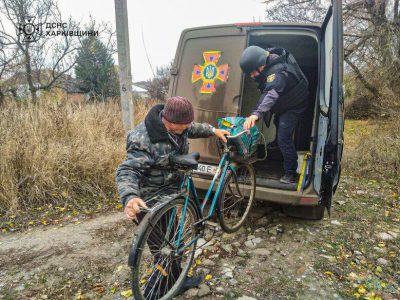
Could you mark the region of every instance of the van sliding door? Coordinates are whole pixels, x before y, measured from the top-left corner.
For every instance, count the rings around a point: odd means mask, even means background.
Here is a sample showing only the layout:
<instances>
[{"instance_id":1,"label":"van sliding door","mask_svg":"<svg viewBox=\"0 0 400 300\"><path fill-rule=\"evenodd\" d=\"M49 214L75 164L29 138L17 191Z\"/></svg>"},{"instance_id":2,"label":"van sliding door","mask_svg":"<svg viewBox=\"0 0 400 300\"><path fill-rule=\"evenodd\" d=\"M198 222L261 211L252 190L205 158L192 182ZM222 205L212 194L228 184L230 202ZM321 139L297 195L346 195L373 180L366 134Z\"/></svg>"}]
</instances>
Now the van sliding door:
<instances>
[{"instance_id":1,"label":"van sliding door","mask_svg":"<svg viewBox=\"0 0 400 300\"><path fill-rule=\"evenodd\" d=\"M320 99L320 107L317 148L314 175L314 187L320 196L321 204L330 209L332 196L336 189L339 180L340 172L340 162L342 153L343 139L343 92L342 88L343 74L343 36L342 13L342 0L333 0L322 26L321 43L321 72L319 97Z\"/></svg>"}]
</instances>

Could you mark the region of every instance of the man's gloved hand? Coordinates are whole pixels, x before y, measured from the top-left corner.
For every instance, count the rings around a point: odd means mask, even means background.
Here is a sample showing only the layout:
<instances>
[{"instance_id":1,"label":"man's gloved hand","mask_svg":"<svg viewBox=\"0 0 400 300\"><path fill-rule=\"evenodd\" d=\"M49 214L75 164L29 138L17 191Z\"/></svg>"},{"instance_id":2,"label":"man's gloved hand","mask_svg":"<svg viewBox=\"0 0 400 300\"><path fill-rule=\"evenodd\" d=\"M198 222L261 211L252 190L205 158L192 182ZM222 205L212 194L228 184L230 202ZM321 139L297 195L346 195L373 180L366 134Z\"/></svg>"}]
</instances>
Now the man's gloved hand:
<instances>
[{"instance_id":1,"label":"man's gloved hand","mask_svg":"<svg viewBox=\"0 0 400 300\"><path fill-rule=\"evenodd\" d=\"M135 220L137 223L138 221L136 217L136 216L140 211L140 207L147 208L148 208L146 204L142 199L138 198L134 198L129 200L128 201L124 210L125 213L127 218L131 220Z\"/></svg>"},{"instance_id":2,"label":"man's gloved hand","mask_svg":"<svg viewBox=\"0 0 400 300\"><path fill-rule=\"evenodd\" d=\"M225 135L230 136L230 134L227 130L219 129L215 128L214 134L220 139L224 142L226 143L227 141L226 137L225 136Z\"/></svg>"},{"instance_id":3,"label":"man's gloved hand","mask_svg":"<svg viewBox=\"0 0 400 300\"><path fill-rule=\"evenodd\" d=\"M256 115L252 115L248 117L245 122L243 126L245 130L247 130L254 126L256 121L258 120L258 116Z\"/></svg>"}]
</instances>

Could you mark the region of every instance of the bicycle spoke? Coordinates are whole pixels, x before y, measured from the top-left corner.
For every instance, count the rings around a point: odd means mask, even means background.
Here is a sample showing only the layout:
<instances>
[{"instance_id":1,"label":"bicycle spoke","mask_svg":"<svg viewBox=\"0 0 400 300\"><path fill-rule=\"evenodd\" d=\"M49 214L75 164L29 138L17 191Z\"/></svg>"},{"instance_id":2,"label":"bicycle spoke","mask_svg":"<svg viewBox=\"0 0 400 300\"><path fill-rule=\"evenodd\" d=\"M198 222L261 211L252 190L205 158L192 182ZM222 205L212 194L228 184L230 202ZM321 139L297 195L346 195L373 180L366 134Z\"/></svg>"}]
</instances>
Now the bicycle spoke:
<instances>
[{"instance_id":1,"label":"bicycle spoke","mask_svg":"<svg viewBox=\"0 0 400 300\"><path fill-rule=\"evenodd\" d=\"M220 219L221 225L226 232L234 232L241 226L248 214L254 195L255 181L254 172L251 166L244 165L237 168L236 174L232 173L227 177L223 191L223 195L221 197L220 208Z\"/></svg>"},{"instance_id":2,"label":"bicycle spoke","mask_svg":"<svg viewBox=\"0 0 400 300\"><path fill-rule=\"evenodd\" d=\"M184 207L184 203L179 203L181 204L172 206L157 217L153 222L149 223L149 231L147 231L147 240L140 248L142 256L138 270L140 284L139 287L143 296L147 299L157 299L161 298L169 292L184 276L180 278L182 270L188 271L190 262L194 254L195 245L192 241L196 236L196 228L193 224L197 221L193 208L186 210L185 217L183 215ZM178 252L178 245L181 250ZM182 223L183 216L185 221ZM180 241L177 240L180 235Z\"/></svg>"}]
</instances>

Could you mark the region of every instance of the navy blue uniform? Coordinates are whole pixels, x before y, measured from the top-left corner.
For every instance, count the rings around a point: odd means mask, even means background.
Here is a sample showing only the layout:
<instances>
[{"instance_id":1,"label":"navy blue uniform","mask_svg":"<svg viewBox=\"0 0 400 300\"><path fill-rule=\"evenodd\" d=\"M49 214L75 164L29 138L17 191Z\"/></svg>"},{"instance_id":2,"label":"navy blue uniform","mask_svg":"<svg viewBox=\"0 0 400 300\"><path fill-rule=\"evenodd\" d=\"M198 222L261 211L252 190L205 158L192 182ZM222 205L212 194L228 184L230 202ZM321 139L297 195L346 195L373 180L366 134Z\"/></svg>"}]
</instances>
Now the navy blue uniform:
<instances>
[{"instance_id":1,"label":"navy blue uniform","mask_svg":"<svg viewBox=\"0 0 400 300\"><path fill-rule=\"evenodd\" d=\"M277 142L284 159L284 165L285 175L296 176L297 164L298 156L292 138L295 126L296 126L300 115L306 110L307 105L307 101L303 101L297 105L291 107L286 110L274 111L275 106L283 95L287 95L297 84L297 80L292 74L283 70L269 75L266 78L262 76L256 80L259 84L259 89L261 90L262 94L257 104L252 112L252 115L257 115L259 119L265 116L266 113L270 111L276 113L274 122L277 128Z\"/></svg>"}]
</instances>

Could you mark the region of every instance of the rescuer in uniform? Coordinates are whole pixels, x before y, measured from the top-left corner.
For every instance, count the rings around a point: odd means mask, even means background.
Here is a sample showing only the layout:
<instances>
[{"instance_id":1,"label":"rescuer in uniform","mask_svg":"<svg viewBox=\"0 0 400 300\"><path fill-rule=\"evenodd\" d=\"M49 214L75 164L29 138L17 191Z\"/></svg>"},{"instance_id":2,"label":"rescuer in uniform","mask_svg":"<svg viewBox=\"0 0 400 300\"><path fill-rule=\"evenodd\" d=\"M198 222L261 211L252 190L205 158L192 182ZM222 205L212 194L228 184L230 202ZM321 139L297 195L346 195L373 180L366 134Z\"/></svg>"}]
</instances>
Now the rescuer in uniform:
<instances>
[{"instance_id":1,"label":"rescuer in uniform","mask_svg":"<svg viewBox=\"0 0 400 300\"><path fill-rule=\"evenodd\" d=\"M282 153L284 161L284 168L285 174L279 181L285 184L296 183L297 171L297 152L292 137L300 115L306 110L309 96L308 87L308 81L293 56L287 50L280 48L271 48L266 50L257 46L250 46L243 51L240 61L240 65L243 71L255 80L261 93L260 97L250 116L245 119L244 128L248 129L256 124L254 123L262 117L268 126L272 112L275 114L274 123L277 129L275 141L271 144L277 143Z\"/></svg>"}]
</instances>

